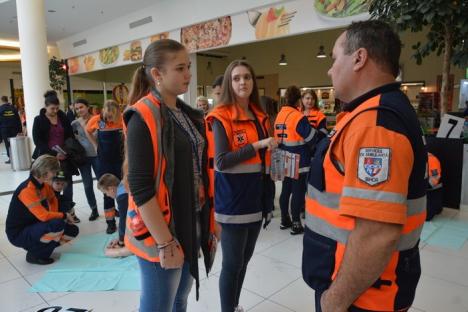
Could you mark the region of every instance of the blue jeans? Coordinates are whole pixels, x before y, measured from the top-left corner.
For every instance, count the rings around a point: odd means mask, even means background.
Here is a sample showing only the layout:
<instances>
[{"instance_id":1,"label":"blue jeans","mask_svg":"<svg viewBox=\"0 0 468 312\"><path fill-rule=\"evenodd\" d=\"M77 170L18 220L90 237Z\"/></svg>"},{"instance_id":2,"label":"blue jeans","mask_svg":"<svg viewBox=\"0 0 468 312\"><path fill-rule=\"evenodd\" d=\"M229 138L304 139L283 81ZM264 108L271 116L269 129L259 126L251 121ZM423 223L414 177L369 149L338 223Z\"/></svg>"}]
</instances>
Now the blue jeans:
<instances>
[{"instance_id":1,"label":"blue jeans","mask_svg":"<svg viewBox=\"0 0 468 312\"><path fill-rule=\"evenodd\" d=\"M187 299L193 283L193 278L189 271L189 265L186 261L181 269L165 269L161 268L160 264L156 262L150 262L137 256L140 269L142 289L140 300L139 312L183 312L187 311Z\"/></svg>"},{"instance_id":2,"label":"blue jeans","mask_svg":"<svg viewBox=\"0 0 468 312\"><path fill-rule=\"evenodd\" d=\"M221 302L221 312L233 312L235 307L238 306L241 291L248 263L252 257L261 226L261 221L257 224L248 226L228 225L222 224L222 228L221 241L223 257L221 274L219 281L219 287Z\"/></svg>"},{"instance_id":3,"label":"blue jeans","mask_svg":"<svg viewBox=\"0 0 468 312\"><path fill-rule=\"evenodd\" d=\"M80 174L81 174L85 192L88 204L91 209L97 209L96 197L94 191L93 184L92 169L94 172L95 176L98 176L98 161L97 157L87 157L87 162L83 165L79 167Z\"/></svg>"}]
</instances>

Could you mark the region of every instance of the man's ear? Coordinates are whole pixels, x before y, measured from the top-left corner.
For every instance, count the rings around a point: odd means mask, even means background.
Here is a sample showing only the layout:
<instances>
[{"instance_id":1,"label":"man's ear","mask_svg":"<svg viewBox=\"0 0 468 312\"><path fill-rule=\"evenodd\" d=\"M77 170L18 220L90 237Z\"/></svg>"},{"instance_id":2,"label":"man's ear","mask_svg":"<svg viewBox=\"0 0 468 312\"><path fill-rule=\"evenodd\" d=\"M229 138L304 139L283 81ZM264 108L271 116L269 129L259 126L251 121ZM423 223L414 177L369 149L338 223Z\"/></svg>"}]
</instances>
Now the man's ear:
<instances>
[{"instance_id":1,"label":"man's ear","mask_svg":"<svg viewBox=\"0 0 468 312\"><path fill-rule=\"evenodd\" d=\"M353 68L355 72L359 71L364 67L368 60L368 53L366 49L364 48L360 48L354 52L354 57L353 62L354 60L354 64Z\"/></svg>"}]
</instances>

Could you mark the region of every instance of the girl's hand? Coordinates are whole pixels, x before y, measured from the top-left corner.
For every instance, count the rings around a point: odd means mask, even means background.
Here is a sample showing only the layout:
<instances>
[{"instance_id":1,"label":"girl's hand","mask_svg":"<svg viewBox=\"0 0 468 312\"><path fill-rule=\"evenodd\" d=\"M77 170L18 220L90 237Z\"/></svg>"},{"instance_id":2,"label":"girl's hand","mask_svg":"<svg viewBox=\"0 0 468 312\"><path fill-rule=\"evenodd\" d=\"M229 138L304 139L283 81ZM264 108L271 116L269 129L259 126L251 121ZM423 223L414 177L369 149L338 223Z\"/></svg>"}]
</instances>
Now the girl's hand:
<instances>
[{"instance_id":1,"label":"girl's hand","mask_svg":"<svg viewBox=\"0 0 468 312\"><path fill-rule=\"evenodd\" d=\"M159 250L160 264L162 268L167 269L177 269L182 267L184 262L184 255L182 251L181 246L176 242L174 242L166 247Z\"/></svg>"}]
</instances>

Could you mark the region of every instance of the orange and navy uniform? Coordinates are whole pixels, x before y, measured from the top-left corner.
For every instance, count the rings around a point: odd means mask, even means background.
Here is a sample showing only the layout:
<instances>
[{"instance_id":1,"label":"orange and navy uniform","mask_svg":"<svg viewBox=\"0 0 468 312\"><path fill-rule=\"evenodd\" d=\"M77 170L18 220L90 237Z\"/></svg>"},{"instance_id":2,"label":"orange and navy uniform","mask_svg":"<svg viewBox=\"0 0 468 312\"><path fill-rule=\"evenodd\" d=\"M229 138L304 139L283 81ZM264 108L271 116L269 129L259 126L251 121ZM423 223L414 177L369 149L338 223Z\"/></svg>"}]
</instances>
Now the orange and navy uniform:
<instances>
[{"instance_id":1,"label":"orange and navy uniform","mask_svg":"<svg viewBox=\"0 0 468 312\"><path fill-rule=\"evenodd\" d=\"M406 309L412 305L421 271L418 245L426 214L426 172L427 154L423 141L423 135L415 112L407 98L399 89L399 83L393 83L375 89L361 96L346 105L348 112L340 121L327 139L320 141L311 164L306 201L306 228L304 240L303 269L303 279L319 293L327 290L338 273L346 250L348 237L355 227L355 219L360 218L380 222L398 224L402 226L401 234L397 247L383 272L375 283L360 295L348 311L396 311Z\"/></svg>"},{"instance_id":2,"label":"orange and navy uniform","mask_svg":"<svg viewBox=\"0 0 468 312\"><path fill-rule=\"evenodd\" d=\"M318 109L310 109L312 110L304 111L304 116L306 116L311 126L316 129L327 129L327 123L326 116Z\"/></svg>"},{"instance_id":3,"label":"orange and navy uniform","mask_svg":"<svg viewBox=\"0 0 468 312\"><path fill-rule=\"evenodd\" d=\"M437 157L432 154L433 153L428 153L428 182L431 190L432 189L438 189L442 187L441 178L441 166L440 162Z\"/></svg>"},{"instance_id":4,"label":"orange and navy uniform","mask_svg":"<svg viewBox=\"0 0 468 312\"><path fill-rule=\"evenodd\" d=\"M224 224L249 224L261 221L264 209L261 198L264 190L264 176L270 164L270 153L266 151L264 156L262 156L263 151L257 151L253 157L230 168L221 169L214 165L214 183L210 180L211 194L214 194L215 208L215 221ZM231 151L236 151L263 138L268 137L269 121L267 115L255 105L250 104L249 108L260 125L263 134L259 134L255 123L238 104L227 105L219 104L206 117L207 122L212 124L215 119L221 123L225 131ZM209 148L210 153L208 157L214 159L214 148ZM214 138L208 138L208 143L214 145ZM213 136L213 132L207 132L207 136Z\"/></svg>"},{"instance_id":5,"label":"orange and navy uniform","mask_svg":"<svg viewBox=\"0 0 468 312\"><path fill-rule=\"evenodd\" d=\"M20 184L13 195L9 209L6 224L6 231L8 236L14 236L26 227L39 222L46 222L55 219L63 219L65 215L61 212L59 212L59 205L58 200L51 186L47 184L39 184L36 179L31 176L27 180Z\"/></svg>"},{"instance_id":6,"label":"orange and navy uniform","mask_svg":"<svg viewBox=\"0 0 468 312\"><path fill-rule=\"evenodd\" d=\"M102 114L100 114L92 117L91 117L86 125L86 130L87 130L89 134L93 134L98 130L107 130L122 129L123 126L121 118L120 120L116 122L108 121L104 121L101 115Z\"/></svg>"},{"instance_id":7,"label":"orange and navy uniform","mask_svg":"<svg viewBox=\"0 0 468 312\"><path fill-rule=\"evenodd\" d=\"M274 136L278 143L279 148L295 154L300 154L299 173L305 173L309 171L310 162L312 149L310 145L315 143L319 137L317 129L312 128L307 119L298 109L290 106L283 106L277 116L274 126Z\"/></svg>"}]
</instances>

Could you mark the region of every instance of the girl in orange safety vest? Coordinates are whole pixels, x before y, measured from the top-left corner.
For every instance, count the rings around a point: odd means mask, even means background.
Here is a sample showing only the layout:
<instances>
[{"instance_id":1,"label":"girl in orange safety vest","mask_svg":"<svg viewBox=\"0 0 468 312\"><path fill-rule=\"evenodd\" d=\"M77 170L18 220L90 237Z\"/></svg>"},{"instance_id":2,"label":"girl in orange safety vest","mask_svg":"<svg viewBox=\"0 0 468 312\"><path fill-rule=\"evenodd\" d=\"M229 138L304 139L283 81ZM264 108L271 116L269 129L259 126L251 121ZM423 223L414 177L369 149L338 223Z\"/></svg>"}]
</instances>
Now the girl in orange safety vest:
<instances>
[{"instance_id":1,"label":"girl in orange safety vest","mask_svg":"<svg viewBox=\"0 0 468 312\"><path fill-rule=\"evenodd\" d=\"M205 259L206 272L210 271L216 247L211 212L210 201L206 200L208 187L205 127L202 112L184 103L178 96L187 92L191 76L189 55L184 46L174 40L165 39L150 43L144 54L143 63L134 74L130 99L131 106L124 112L124 121L126 132L126 160L128 164L127 178L129 190L129 205L126 224L125 246L137 256L142 279L142 291L140 301L140 312L167 311L187 311L187 299L195 278L198 299L199 278L198 257L201 248Z\"/></svg>"},{"instance_id":2,"label":"girl in orange safety vest","mask_svg":"<svg viewBox=\"0 0 468 312\"><path fill-rule=\"evenodd\" d=\"M308 89L303 92L302 97L302 109L304 116L306 116L309 121L310 125L314 128L318 130L323 129L327 130L327 122L326 117L320 110L318 104L318 98L315 92L310 89Z\"/></svg>"},{"instance_id":3,"label":"girl in orange safety vest","mask_svg":"<svg viewBox=\"0 0 468 312\"><path fill-rule=\"evenodd\" d=\"M219 282L222 312L244 311L239 305L239 299L248 263L253 253L262 223L262 218L265 219L264 227L268 224L270 219L273 199L272 182L266 172L269 162L269 151L277 146L274 138L269 137L269 121L267 116L261 108L255 76L253 69L248 63L242 60L232 62L227 68L224 75L222 92L220 103L206 116L211 127L215 149L214 162L214 186L215 218L222 228L221 240L223 256L222 268Z\"/></svg>"}]
</instances>

